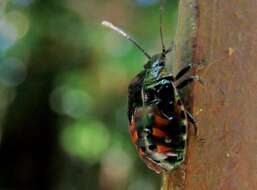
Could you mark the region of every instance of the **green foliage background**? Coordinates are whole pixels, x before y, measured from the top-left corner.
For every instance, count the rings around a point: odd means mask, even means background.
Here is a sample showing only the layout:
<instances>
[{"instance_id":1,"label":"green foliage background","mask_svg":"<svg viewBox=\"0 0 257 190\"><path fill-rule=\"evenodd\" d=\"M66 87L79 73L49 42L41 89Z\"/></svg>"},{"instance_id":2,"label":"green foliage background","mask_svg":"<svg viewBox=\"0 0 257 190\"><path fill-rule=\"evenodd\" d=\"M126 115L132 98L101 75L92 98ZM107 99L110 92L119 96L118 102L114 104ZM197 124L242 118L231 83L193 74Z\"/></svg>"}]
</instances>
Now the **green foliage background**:
<instances>
[{"instance_id":1,"label":"green foliage background","mask_svg":"<svg viewBox=\"0 0 257 190\"><path fill-rule=\"evenodd\" d=\"M0 99L0 189L10 190L17 189L28 189L80 190L85 189L92 190L103 189L122 190L120 189L138 190L145 189L150 190L159 189L160 178L147 168L138 157L130 140L128 132L127 109L127 87L131 79L142 69L146 60L142 53L118 35L100 25L102 20L109 20L121 27L130 34L151 54L158 53L160 49L159 24L159 2L155 0L126 0L122 1L114 0L107 1L98 0L1 0L0 5ZM177 0L170 0L165 3L164 24L164 33L166 45L170 43L174 35L177 17Z\"/></svg>"}]
</instances>

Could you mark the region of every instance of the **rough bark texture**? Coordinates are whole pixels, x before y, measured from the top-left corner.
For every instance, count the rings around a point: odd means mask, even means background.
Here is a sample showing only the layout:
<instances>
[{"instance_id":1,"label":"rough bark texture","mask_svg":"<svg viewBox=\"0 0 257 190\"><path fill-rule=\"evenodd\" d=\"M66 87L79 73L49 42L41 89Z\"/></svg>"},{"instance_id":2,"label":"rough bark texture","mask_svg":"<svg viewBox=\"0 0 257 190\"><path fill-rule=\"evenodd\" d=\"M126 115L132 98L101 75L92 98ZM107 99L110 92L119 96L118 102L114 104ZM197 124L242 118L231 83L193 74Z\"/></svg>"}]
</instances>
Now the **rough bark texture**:
<instances>
[{"instance_id":1,"label":"rough bark texture","mask_svg":"<svg viewBox=\"0 0 257 190\"><path fill-rule=\"evenodd\" d=\"M183 185L179 187L173 184L173 189L214 190L255 190L257 182L257 123L257 21L257 0L200 0L193 2L189 0L180 1L180 10L194 10L196 11L192 22L196 25L196 30L191 29L187 33L182 33L181 37L177 36L177 43L188 41L189 48L186 53L180 53L183 52L182 46L178 46L177 62L181 65L185 57L192 60L195 66L194 72L198 74L204 82L204 86L197 83L194 84L190 96L191 108L198 121L199 138L205 138L205 143L199 143L195 138L190 138L188 153L188 159L184 170L186 174L185 179L181 179ZM188 19L188 13L180 12L181 22L178 31L182 29L186 19ZM198 64L202 59L206 60L204 64ZM175 177L170 178L171 183ZM200 109L204 110L198 114Z\"/></svg>"}]
</instances>

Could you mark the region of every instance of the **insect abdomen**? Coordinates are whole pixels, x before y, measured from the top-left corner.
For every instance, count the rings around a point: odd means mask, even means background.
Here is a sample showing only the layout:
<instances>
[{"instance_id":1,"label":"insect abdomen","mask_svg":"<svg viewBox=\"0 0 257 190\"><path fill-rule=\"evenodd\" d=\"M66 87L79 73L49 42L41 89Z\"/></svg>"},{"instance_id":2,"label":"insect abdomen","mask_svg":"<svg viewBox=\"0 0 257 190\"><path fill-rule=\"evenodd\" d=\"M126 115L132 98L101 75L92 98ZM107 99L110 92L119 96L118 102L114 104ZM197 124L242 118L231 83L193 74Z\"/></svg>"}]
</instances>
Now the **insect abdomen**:
<instances>
[{"instance_id":1,"label":"insect abdomen","mask_svg":"<svg viewBox=\"0 0 257 190\"><path fill-rule=\"evenodd\" d=\"M186 144L186 125L182 125L178 122L181 122L180 119L169 120L160 115L160 111L156 106L152 105L153 106L140 107L136 109L132 119L130 130L131 136L134 143L140 155L143 159L148 167L152 169L158 173L169 171L175 168L184 161Z\"/></svg>"}]
</instances>

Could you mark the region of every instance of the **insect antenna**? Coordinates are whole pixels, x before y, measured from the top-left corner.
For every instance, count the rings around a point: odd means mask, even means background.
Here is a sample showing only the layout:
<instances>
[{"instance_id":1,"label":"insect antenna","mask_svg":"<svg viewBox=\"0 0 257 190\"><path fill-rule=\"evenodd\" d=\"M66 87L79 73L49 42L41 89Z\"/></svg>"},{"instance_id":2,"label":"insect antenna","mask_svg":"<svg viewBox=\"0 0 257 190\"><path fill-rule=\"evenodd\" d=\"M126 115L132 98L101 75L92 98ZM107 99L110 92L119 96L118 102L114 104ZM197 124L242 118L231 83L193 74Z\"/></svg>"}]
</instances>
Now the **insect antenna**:
<instances>
[{"instance_id":1,"label":"insect antenna","mask_svg":"<svg viewBox=\"0 0 257 190\"><path fill-rule=\"evenodd\" d=\"M151 57L137 42L130 36L121 29L111 23L107 21L102 21L101 25L102 24L104 26L113 30L124 37L135 45L148 59L151 59Z\"/></svg>"},{"instance_id":2,"label":"insect antenna","mask_svg":"<svg viewBox=\"0 0 257 190\"><path fill-rule=\"evenodd\" d=\"M165 56L166 52L166 51L164 43L163 34L163 16L164 4L163 0L160 0L160 34L161 42L162 50L162 54L164 54Z\"/></svg>"}]
</instances>

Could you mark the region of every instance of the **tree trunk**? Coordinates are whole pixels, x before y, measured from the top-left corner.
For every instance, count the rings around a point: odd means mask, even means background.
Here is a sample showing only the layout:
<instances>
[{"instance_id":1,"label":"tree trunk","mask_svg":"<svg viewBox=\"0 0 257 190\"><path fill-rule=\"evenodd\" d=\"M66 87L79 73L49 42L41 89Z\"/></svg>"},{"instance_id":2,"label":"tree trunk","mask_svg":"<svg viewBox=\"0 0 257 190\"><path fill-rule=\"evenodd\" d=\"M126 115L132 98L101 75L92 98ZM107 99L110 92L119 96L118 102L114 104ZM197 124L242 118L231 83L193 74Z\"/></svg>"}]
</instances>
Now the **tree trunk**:
<instances>
[{"instance_id":1,"label":"tree trunk","mask_svg":"<svg viewBox=\"0 0 257 190\"><path fill-rule=\"evenodd\" d=\"M257 64L257 0L200 0L196 1L188 0L181 0L178 27L178 34L176 38L176 60L179 66L186 64L190 61L194 63L194 68L193 73L198 74L204 83L203 85L195 82L192 88L186 91L189 96L189 107L198 121L198 138L191 136L188 149L187 160L184 167L180 168L184 174L177 171L169 176L170 189L221 190L252 190L256 189L257 169L257 154L256 150L257 140ZM204 139L205 143L199 143L200 138Z\"/></svg>"}]
</instances>

